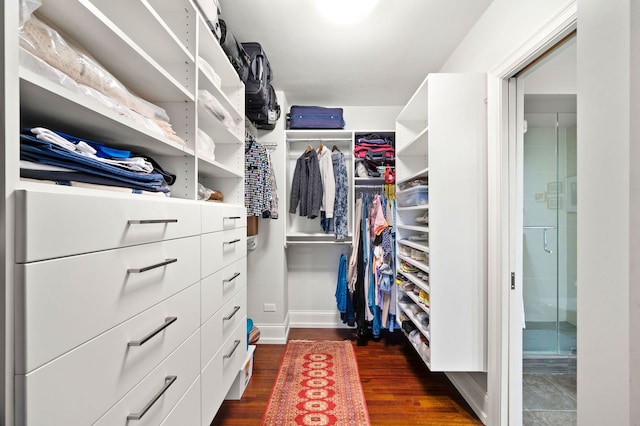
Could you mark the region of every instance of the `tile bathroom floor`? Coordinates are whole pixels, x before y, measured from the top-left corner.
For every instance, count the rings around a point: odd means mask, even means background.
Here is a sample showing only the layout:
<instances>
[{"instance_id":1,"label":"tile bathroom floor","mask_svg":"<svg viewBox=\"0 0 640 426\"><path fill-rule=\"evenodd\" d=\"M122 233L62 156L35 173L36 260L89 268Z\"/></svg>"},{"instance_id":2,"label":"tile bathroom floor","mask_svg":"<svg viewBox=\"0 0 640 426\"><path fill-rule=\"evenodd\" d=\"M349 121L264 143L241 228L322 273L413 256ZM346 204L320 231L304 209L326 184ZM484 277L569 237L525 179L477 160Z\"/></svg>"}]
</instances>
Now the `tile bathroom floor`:
<instances>
[{"instance_id":1,"label":"tile bathroom floor","mask_svg":"<svg viewBox=\"0 0 640 426\"><path fill-rule=\"evenodd\" d=\"M576 374L523 374L523 426L573 426L577 424Z\"/></svg>"}]
</instances>

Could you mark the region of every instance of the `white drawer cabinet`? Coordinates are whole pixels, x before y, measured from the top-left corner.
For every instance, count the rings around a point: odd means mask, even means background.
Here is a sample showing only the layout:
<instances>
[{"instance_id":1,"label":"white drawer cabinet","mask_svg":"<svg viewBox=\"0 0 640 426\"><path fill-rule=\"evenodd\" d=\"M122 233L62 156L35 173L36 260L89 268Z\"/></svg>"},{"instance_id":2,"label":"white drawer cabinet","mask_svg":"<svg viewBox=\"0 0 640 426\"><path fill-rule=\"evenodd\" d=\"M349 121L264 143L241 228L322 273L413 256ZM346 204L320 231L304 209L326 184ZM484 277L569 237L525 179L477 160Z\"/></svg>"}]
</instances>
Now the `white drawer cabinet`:
<instances>
[{"instance_id":1,"label":"white drawer cabinet","mask_svg":"<svg viewBox=\"0 0 640 426\"><path fill-rule=\"evenodd\" d=\"M242 227L246 228L246 209L241 206L235 206L209 202L202 206L202 233L214 232L238 228Z\"/></svg>"},{"instance_id":2,"label":"white drawer cabinet","mask_svg":"<svg viewBox=\"0 0 640 426\"><path fill-rule=\"evenodd\" d=\"M220 348L220 342L226 341L239 325L245 324L245 334L246 332L246 319L247 311L246 302L247 298L246 289L243 289L220 309L207 321L202 326L201 349L201 360L203 368Z\"/></svg>"},{"instance_id":3,"label":"white drawer cabinet","mask_svg":"<svg viewBox=\"0 0 640 426\"><path fill-rule=\"evenodd\" d=\"M146 309L166 299L199 280L199 237L195 236L119 249L26 264L16 265L17 284L16 291L16 372L20 374L28 372ZM65 301L65 308L61 309L59 301Z\"/></svg>"},{"instance_id":4,"label":"white drawer cabinet","mask_svg":"<svg viewBox=\"0 0 640 426\"><path fill-rule=\"evenodd\" d=\"M199 425L201 422L201 417L200 394L201 385L200 376L198 376L191 386L176 405L162 422L159 426L184 426Z\"/></svg>"},{"instance_id":5,"label":"white drawer cabinet","mask_svg":"<svg viewBox=\"0 0 640 426\"><path fill-rule=\"evenodd\" d=\"M95 421L179 346L199 327L200 319L198 310L193 308L199 304L200 287L197 283L157 305L30 373L16 376L17 393L22 397L17 401L17 424L46 425L85 426ZM172 324L168 318L177 318ZM155 334L163 326L167 326Z\"/></svg>"},{"instance_id":6,"label":"white drawer cabinet","mask_svg":"<svg viewBox=\"0 0 640 426\"><path fill-rule=\"evenodd\" d=\"M199 369L197 365L198 353L199 330L197 330L174 352L94 424L94 426L109 426L129 424L139 426L157 426L166 416L188 390L199 375ZM186 426L198 424L184 419L182 425ZM198 421L200 416L196 412ZM155 400L156 395L160 397Z\"/></svg>"},{"instance_id":7,"label":"white drawer cabinet","mask_svg":"<svg viewBox=\"0 0 640 426\"><path fill-rule=\"evenodd\" d=\"M180 200L174 200L146 198L137 199L112 197L104 195L87 195L67 194L32 191L16 191L16 263L23 263L158 241L201 234L201 210L195 204Z\"/></svg>"},{"instance_id":8,"label":"white drawer cabinet","mask_svg":"<svg viewBox=\"0 0 640 426\"><path fill-rule=\"evenodd\" d=\"M244 257L239 260L215 273L201 280L201 319L202 323L208 320L211 316L234 296L239 291L246 287L247 277L246 271L247 258Z\"/></svg>"},{"instance_id":9,"label":"white drawer cabinet","mask_svg":"<svg viewBox=\"0 0 640 426\"><path fill-rule=\"evenodd\" d=\"M246 357L247 348L246 335L246 324L239 324L211 361L206 365L201 374L201 396L202 418L202 426L209 426L216 414L234 380L237 375L242 364Z\"/></svg>"},{"instance_id":10,"label":"white drawer cabinet","mask_svg":"<svg viewBox=\"0 0 640 426\"><path fill-rule=\"evenodd\" d=\"M206 277L232 263L246 256L246 232L245 228L238 228L230 230L203 234L201 237L201 258L202 278Z\"/></svg>"}]
</instances>

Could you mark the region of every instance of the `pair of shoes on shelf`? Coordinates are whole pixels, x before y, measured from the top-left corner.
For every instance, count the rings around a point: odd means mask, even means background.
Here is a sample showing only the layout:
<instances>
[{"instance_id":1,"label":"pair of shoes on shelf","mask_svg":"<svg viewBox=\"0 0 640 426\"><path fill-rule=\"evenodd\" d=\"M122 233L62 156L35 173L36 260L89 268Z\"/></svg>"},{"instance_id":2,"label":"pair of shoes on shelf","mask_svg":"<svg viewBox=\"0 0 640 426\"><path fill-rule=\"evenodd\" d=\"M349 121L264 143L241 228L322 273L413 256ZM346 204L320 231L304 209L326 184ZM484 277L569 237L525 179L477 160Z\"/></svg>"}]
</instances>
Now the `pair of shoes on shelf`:
<instances>
[{"instance_id":1,"label":"pair of shoes on shelf","mask_svg":"<svg viewBox=\"0 0 640 426\"><path fill-rule=\"evenodd\" d=\"M422 290L421 290L418 297L419 301L423 303L424 305L429 306L429 295L426 291Z\"/></svg>"},{"instance_id":2,"label":"pair of shoes on shelf","mask_svg":"<svg viewBox=\"0 0 640 426\"><path fill-rule=\"evenodd\" d=\"M399 250L400 255L410 257L411 255L411 248L403 245L400 245Z\"/></svg>"},{"instance_id":3,"label":"pair of shoes on shelf","mask_svg":"<svg viewBox=\"0 0 640 426\"><path fill-rule=\"evenodd\" d=\"M423 224L427 225L429 221L428 220L428 210L422 214L418 216L414 219L416 223Z\"/></svg>"},{"instance_id":4,"label":"pair of shoes on shelf","mask_svg":"<svg viewBox=\"0 0 640 426\"><path fill-rule=\"evenodd\" d=\"M428 283L429 279L428 273L420 271L416 273L416 276L420 279Z\"/></svg>"},{"instance_id":5,"label":"pair of shoes on shelf","mask_svg":"<svg viewBox=\"0 0 640 426\"><path fill-rule=\"evenodd\" d=\"M417 314L416 317L421 324L426 327L430 326L429 325L429 314L423 311Z\"/></svg>"},{"instance_id":6,"label":"pair of shoes on shelf","mask_svg":"<svg viewBox=\"0 0 640 426\"><path fill-rule=\"evenodd\" d=\"M413 300L407 295L405 294L403 294L398 301L398 303L405 305L406 305L407 310L411 304L414 304Z\"/></svg>"},{"instance_id":7,"label":"pair of shoes on shelf","mask_svg":"<svg viewBox=\"0 0 640 426\"><path fill-rule=\"evenodd\" d=\"M404 261L402 261L400 265L400 269L405 272L412 273L418 272L419 269L416 267Z\"/></svg>"},{"instance_id":8,"label":"pair of shoes on shelf","mask_svg":"<svg viewBox=\"0 0 640 426\"><path fill-rule=\"evenodd\" d=\"M414 291L415 286L416 285L410 282L407 282L402 284L402 289L406 292L410 292Z\"/></svg>"},{"instance_id":9,"label":"pair of shoes on shelf","mask_svg":"<svg viewBox=\"0 0 640 426\"><path fill-rule=\"evenodd\" d=\"M417 329L410 332L408 337L411 342L417 347L420 347L426 340L425 336Z\"/></svg>"},{"instance_id":10,"label":"pair of shoes on shelf","mask_svg":"<svg viewBox=\"0 0 640 426\"><path fill-rule=\"evenodd\" d=\"M428 242L429 240L429 236L426 232L422 234L409 236L408 238L410 241L423 242Z\"/></svg>"},{"instance_id":11,"label":"pair of shoes on shelf","mask_svg":"<svg viewBox=\"0 0 640 426\"><path fill-rule=\"evenodd\" d=\"M420 261L426 261L427 257L427 254L424 252L420 250L415 249L411 249L411 252L410 257L415 260Z\"/></svg>"},{"instance_id":12,"label":"pair of shoes on shelf","mask_svg":"<svg viewBox=\"0 0 640 426\"><path fill-rule=\"evenodd\" d=\"M428 360L430 359L430 349L429 345L427 341L423 341L425 342L422 342L418 350L418 351L422 357Z\"/></svg>"}]
</instances>

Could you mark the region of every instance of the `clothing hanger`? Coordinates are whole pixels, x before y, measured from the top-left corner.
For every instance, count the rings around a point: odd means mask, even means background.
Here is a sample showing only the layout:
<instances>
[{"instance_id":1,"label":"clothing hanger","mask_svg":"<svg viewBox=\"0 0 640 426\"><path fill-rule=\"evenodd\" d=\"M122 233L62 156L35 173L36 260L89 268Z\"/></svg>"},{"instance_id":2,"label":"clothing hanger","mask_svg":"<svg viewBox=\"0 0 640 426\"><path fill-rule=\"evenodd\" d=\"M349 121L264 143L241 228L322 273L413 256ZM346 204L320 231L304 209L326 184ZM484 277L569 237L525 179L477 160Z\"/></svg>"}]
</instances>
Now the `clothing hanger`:
<instances>
[{"instance_id":1,"label":"clothing hanger","mask_svg":"<svg viewBox=\"0 0 640 426\"><path fill-rule=\"evenodd\" d=\"M245 149L245 153L248 153L251 149L253 145L254 141L254 139L253 138L249 138L244 142L246 142Z\"/></svg>"},{"instance_id":2,"label":"clothing hanger","mask_svg":"<svg viewBox=\"0 0 640 426\"><path fill-rule=\"evenodd\" d=\"M340 152L339 148L335 145L333 145L332 149L332 153L333 152L337 151Z\"/></svg>"},{"instance_id":3,"label":"clothing hanger","mask_svg":"<svg viewBox=\"0 0 640 426\"><path fill-rule=\"evenodd\" d=\"M310 144L309 144L306 149L305 152L305 154L308 153L314 149Z\"/></svg>"},{"instance_id":4,"label":"clothing hanger","mask_svg":"<svg viewBox=\"0 0 640 426\"><path fill-rule=\"evenodd\" d=\"M319 155L321 151L322 151L324 147L325 146L321 143L317 151L317 152Z\"/></svg>"}]
</instances>

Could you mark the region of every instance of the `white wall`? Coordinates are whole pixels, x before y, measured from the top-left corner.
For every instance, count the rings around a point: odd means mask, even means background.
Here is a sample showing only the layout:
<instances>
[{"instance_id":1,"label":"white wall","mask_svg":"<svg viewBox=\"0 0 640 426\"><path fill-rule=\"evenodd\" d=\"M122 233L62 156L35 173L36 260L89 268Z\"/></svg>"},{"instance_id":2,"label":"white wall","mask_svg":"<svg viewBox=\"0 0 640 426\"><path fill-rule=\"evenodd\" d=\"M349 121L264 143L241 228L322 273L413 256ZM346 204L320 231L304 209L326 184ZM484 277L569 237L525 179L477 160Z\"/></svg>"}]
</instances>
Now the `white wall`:
<instances>
[{"instance_id":1,"label":"white wall","mask_svg":"<svg viewBox=\"0 0 640 426\"><path fill-rule=\"evenodd\" d=\"M278 188L279 208L279 219L259 219L257 246L254 251L249 251L247 260L248 278L248 317L253 318L255 325L261 330L261 343L269 343L271 339L278 340L286 337L284 327L289 307L287 289L287 266L283 240L286 213L285 192L285 154L286 150L284 142L285 114L288 108L285 94L279 90L276 94L282 110L281 117L278 121L275 129L271 131L259 130L258 142L269 143L278 143L277 147L270 152ZM264 312L263 307L264 303L272 303L276 305L276 312Z\"/></svg>"},{"instance_id":2,"label":"white wall","mask_svg":"<svg viewBox=\"0 0 640 426\"><path fill-rule=\"evenodd\" d=\"M577 38L573 38L562 46L537 66L534 72L526 77L525 90L526 94L575 94L577 83L577 62L576 60L577 48L576 44Z\"/></svg>"},{"instance_id":3,"label":"white wall","mask_svg":"<svg viewBox=\"0 0 640 426\"><path fill-rule=\"evenodd\" d=\"M570 2L566 0L494 0L477 23L458 46L441 68L439 72L486 72L498 66L530 38L532 34L547 22Z\"/></svg>"},{"instance_id":4,"label":"white wall","mask_svg":"<svg viewBox=\"0 0 640 426\"><path fill-rule=\"evenodd\" d=\"M630 194L631 222L629 228L631 239L629 294L630 310L630 381L631 385L629 401L640 401L640 338L640 288L639 283L640 272L640 221L638 213L640 209L640 167L631 167L631 183ZM638 41L640 37L640 4L635 1L630 4L630 15L631 24L630 75L634 76L631 81L630 93L631 97L630 108L630 117L640 117L640 89L638 76L640 72L640 45ZM630 164L639 164L640 158L640 147L637 142L640 137L640 121L636 119L631 121L630 133L630 141L637 141L630 144ZM640 424L640 404L631 404L631 422L636 425Z\"/></svg>"},{"instance_id":5,"label":"white wall","mask_svg":"<svg viewBox=\"0 0 640 426\"><path fill-rule=\"evenodd\" d=\"M640 178L636 171L638 158L637 144L638 128L637 119L630 120L638 111L638 71L637 64L639 40L632 37L631 29L636 36L640 26L637 2L629 0L606 2L599 0L581 0L578 9L578 200L580 212L578 219L578 423L582 425L639 425L640 421L638 409L640 373L638 343L638 319L640 308L638 296L640 219L638 198ZM632 48L635 68L630 66Z\"/></svg>"}]
</instances>

